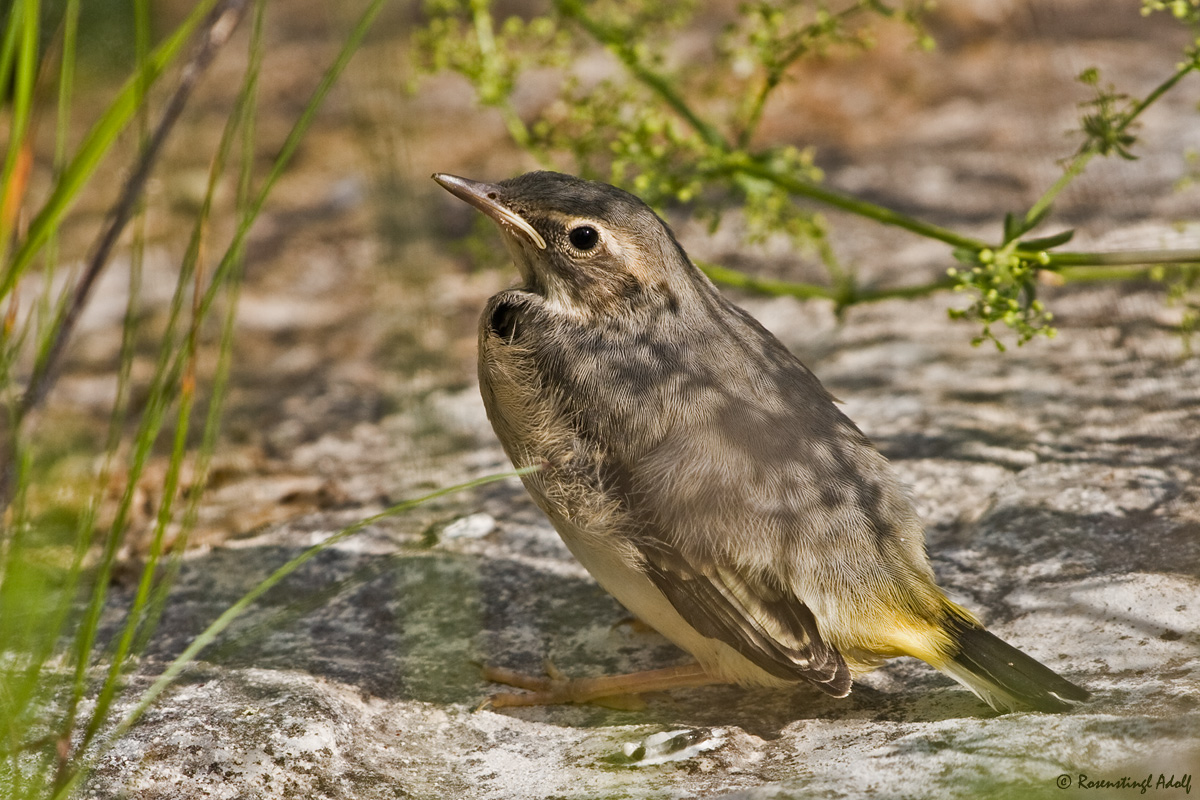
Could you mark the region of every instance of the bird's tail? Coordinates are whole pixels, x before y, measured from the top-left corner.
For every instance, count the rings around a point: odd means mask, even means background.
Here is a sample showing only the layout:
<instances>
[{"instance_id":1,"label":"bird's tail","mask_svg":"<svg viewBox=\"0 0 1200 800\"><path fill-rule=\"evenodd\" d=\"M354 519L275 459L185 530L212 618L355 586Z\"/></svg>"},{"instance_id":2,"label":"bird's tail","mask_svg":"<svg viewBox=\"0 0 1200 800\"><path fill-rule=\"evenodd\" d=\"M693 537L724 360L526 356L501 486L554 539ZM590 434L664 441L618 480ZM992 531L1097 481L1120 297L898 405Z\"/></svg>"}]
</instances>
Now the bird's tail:
<instances>
[{"instance_id":1,"label":"bird's tail","mask_svg":"<svg viewBox=\"0 0 1200 800\"><path fill-rule=\"evenodd\" d=\"M1089 699L1089 692L1064 678L1034 659L989 632L972 620L953 614L949 614L944 630L950 641L943 658L933 665L972 691L994 709L1001 712L1031 709L1046 712L1060 712L1072 708L1073 704Z\"/></svg>"}]
</instances>

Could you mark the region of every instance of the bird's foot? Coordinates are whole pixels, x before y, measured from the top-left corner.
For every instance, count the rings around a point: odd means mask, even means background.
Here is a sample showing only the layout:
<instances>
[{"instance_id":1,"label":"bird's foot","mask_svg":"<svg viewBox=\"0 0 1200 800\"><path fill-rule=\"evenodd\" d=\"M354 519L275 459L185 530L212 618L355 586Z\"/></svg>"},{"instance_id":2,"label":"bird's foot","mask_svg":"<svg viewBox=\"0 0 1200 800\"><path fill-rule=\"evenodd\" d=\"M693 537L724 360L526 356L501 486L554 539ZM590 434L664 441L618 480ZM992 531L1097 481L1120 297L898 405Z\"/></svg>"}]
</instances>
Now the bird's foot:
<instances>
[{"instance_id":1,"label":"bird's foot","mask_svg":"<svg viewBox=\"0 0 1200 800\"><path fill-rule=\"evenodd\" d=\"M709 675L696 663L621 675L574 679L567 678L551 664L546 663L546 677L534 676L500 667L483 667L483 675L486 680L524 690L520 693L504 692L493 694L481 707L490 706L496 708L513 706L551 705L571 703L591 703L621 710L639 710L645 706L638 694L678 688L693 687L724 682Z\"/></svg>"}]
</instances>

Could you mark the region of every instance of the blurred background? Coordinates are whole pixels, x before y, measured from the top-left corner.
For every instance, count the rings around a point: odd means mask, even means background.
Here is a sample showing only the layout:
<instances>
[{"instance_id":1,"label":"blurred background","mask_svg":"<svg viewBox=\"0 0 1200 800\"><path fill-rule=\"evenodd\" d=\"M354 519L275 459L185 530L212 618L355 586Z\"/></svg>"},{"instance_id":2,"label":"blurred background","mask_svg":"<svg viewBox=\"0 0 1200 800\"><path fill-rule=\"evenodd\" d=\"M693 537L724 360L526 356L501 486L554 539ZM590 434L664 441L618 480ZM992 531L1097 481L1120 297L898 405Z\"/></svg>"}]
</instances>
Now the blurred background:
<instances>
[{"instance_id":1,"label":"blurred background","mask_svg":"<svg viewBox=\"0 0 1200 800\"><path fill-rule=\"evenodd\" d=\"M386 2L313 118L232 261L237 272L188 340L187 309L217 272L246 204L239 180L260 188L368 3L274 0L248 11L198 82L151 171L136 215L107 261L64 352L51 392L18 427L23 470L7 524L38 546L14 561L13 535L5 541L6 609L23 608L14 565L36 564L45 586L76 587L61 574L103 564L123 592L146 580L145 565L176 544L198 551L262 532L271 524L322 512L341 525L416 493L506 467L479 408L475 375L475 319L487 298L516 279L489 224L428 179L435 171L494 181L540 167L610 177L612 119L634 118L618 104L598 135L571 100L622 82L621 59L597 43L566 42L567 60L502 52L490 79L467 51L444 52L439 44L480 23L486 3ZM1194 33L1167 10L1148 14L1129 0L964 0L929 7L919 31L896 14L789 65L743 145L759 151L778 150L825 185L969 236L999 242L1006 212L1023 213L1056 181L1084 140L1080 127L1099 91L1141 99L1175 72ZM620 176L631 191L645 190L694 258L764 278L828 286L833 262L860 286L886 290L940 281L956 263L951 246L800 199L780 218L794 229L764 231L734 198L687 187L639 187L635 158ZM124 90L148 49L166 42L198 7L183 0L154 0L138 15L126 0L90 0L80 5L70 117L61 117L58 77L66 1L41 5L41 63L28 98L28 133L19 146L19 70L11 69L3 123L12 180L6 194L14 255L65 172L57 152L73 153ZM1043 234L1075 229L1071 250L1200 249L1197 225L1200 80L1190 74L1142 115L1130 158L1096 158L1058 199ZM13 407L36 368L39 333L80 275L191 50L185 47L153 85L55 225L51 250L38 252L6 298L4 397ZM674 77L711 119L729 119L750 85L723 46L747 15L744 4L722 0L652 15L648 61ZM1037 284L1063 338L1097 323L1128 295L1156 300L1122 335L1185 325L1196 277L1171 300L1168 285L1140 268L1096 302L1054 304L1091 288L1089 281ZM750 291L730 290L766 321L798 320L812 332L785 340L820 375L841 324L861 314L885 315L904 299L836 311L829 299L772 301ZM251 136L233 150L244 160L210 182L210 170L251 68L261 60ZM547 13L548 3L498 0L489 13L503 45L508 19L531 20ZM567 146L523 147L513 135L553 140L553 121L574 138L601 143L581 163ZM185 357L165 400L155 399L165 344ZM867 390L844 368L827 381L835 394ZM942 292L930 313L968 305L961 293ZM967 321L933 333L972 339L979 325ZM1194 358L1186 337L1171 338L1171 358ZM605 3L591 8L620 17L624 3ZM526 30L530 42L554 40L554 32ZM489 80L503 84L502 103L487 95ZM166 414L154 429L142 429L149 412ZM1101 77L1087 85L1076 78L1094 66ZM39 4L9 2L5 17ZM811 16L813 5L780 3ZM178 286L189 262L198 274Z\"/></svg>"},{"instance_id":2,"label":"blurred background","mask_svg":"<svg viewBox=\"0 0 1200 800\"><path fill-rule=\"evenodd\" d=\"M381 474L420 474L426 461L455 455L455 438L438 429L437 399L473 386L475 318L487 296L515 280L494 236L471 210L428 180L435 170L495 181L541 165L513 142L500 111L483 105L462 75L432 69L413 41L431 17L421 3L389 2L328 98L247 240L228 401L211 489L242 485L205 503L197 541L237 534L309 506L403 489L380 476L371 487L350 487L336 465L292 464L299 447L409 409L429 427L403 465L380 464ZM901 23L875 24L872 49L843 48L796 63L765 110L755 145L809 148L828 185L985 239L997 239L1004 212L1023 210L1054 181L1079 142L1079 106L1092 95L1075 77L1092 65L1123 91L1138 98L1170 74L1189 38L1167 13L1143 16L1136 4L1116 0L944 3L924 18L936 48L924 52ZM1195 218L1197 191L1185 185L1200 138L1194 110L1199 93L1194 79L1146 113L1136 161L1098 159L1056 205L1053 230L1076 228L1072 249L1161 248L1172 222ZM147 375L165 324L166 307L205 187L212 154L247 65L247 20L204 76L147 184L143 228L145 264L133 377ZM118 252L91 301L38 428L56 454L78 454L83 474L102 445L114 396L128 281L129 255ZM257 129L257 170L263 173L362 9L356 4L281 0L266 5ZM832 247L864 284L892 286L936 280L953 264L948 247L826 209ZM70 137L78 140L134 66L132 8L120 0L94 0L81 7L77 98ZM820 261L779 235L748 243L735 209L713 230L678 203L662 206L691 255L767 277L820 282ZM105 160L61 227L60 260L84 258L131 164L137 138L128 133ZM662 51L667 64L702 76L722 31L739 15L737 2L704 3ZM521 75L512 94L515 111L530 120L557 101L563 71L544 66ZM38 153L53 153L53 83L38 95ZM619 71L615 59L596 44L566 71L607 77ZM149 5L155 36L172 31L192 6L166 0ZM236 176L218 183L211 228L229 231ZM537 2L500 2L493 11L497 20L546 13ZM48 158L39 155L32 174L31 197L51 179ZM555 167L571 172L576 165L561 153Z\"/></svg>"}]
</instances>

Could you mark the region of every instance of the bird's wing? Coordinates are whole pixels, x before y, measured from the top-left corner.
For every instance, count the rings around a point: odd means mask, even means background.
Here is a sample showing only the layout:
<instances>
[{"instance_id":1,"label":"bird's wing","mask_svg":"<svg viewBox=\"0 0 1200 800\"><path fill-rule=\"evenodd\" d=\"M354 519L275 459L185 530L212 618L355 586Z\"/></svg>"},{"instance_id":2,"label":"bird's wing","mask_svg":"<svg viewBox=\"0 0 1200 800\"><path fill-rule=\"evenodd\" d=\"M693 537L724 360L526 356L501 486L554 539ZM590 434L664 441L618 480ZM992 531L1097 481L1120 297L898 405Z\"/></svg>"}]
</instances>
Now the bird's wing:
<instances>
[{"instance_id":1,"label":"bird's wing","mask_svg":"<svg viewBox=\"0 0 1200 800\"><path fill-rule=\"evenodd\" d=\"M763 582L748 579L731 567L723 567L714 563L701 568L689 563L679 551L664 546L661 541L653 546L641 548L646 573L684 619L703 635L726 643L743 656L770 674L785 679L806 679L831 696L842 697L849 693L851 685L850 673L840 653L822 639L815 619L808 607L787 592L771 588Z\"/></svg>"},{"instance_id":2,"label":"bird's wing","mask_svg":"<svg viewBox=\"0 0 1200 800\"><path fill-rule=\"evenodd\" d=\"M670 318L611 357L616 339L595 338L591 350L550 364L571 374L555 384L573 387L563 395L581 404L571 418L583 428L580 440L594 442L606 495L619 496L624 510L623 536L641 553L643 570L679 613L697 632L725 643L767 673L787 679L810 680L831 695L845 696L852 681L842 653L822 636L817 616L844 605L865 586L886 586L894 573L912 573L926 582L919 523L886 462L856 426L840 412L816 377L769 333L743 311L718 300L716 312L692 330L670 327ZM820 625L837 625L841 620L820 617Z\"/></svg>"},{"instance_id":3,"label":"bird's wing","mask_svg":"<svg viewBox=\"0 0 1200 800\"><path fill-rule=\"evenodd\" d=\"M673 423L650 449L619 451L612 484L621 489L629 523L629 540L642 554L645 572L682 616L701 634L721 641L770 674L787 679L808 679L830 695L843 696L850 690L850 673L842 654L823 637L806 592L835 593L879 577L872 554L892 549L898 540L894 530L912 512L884 462L859 430L836 409L816 379L778 343L764 338L764 351L775 360L723 357L723 382L694 380L678 392L686 397L673 408Z\"/></svg>"}]
</instances>

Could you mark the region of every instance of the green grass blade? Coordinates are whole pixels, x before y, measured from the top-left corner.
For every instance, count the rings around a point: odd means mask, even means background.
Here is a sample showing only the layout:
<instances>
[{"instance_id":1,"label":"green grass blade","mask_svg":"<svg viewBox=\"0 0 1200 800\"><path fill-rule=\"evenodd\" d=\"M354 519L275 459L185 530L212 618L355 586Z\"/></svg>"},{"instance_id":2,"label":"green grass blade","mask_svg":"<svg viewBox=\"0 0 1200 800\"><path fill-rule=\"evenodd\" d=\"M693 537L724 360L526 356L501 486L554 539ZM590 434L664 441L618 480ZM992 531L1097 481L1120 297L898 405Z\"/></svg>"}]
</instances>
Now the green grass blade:
<instances>
[{"instance_id":1,"label":"green grass blade","mask_svg":"<svg viewBox=\"0 0 1200 800\"><path fill-rule=\"evenodd\" d=\"M12 78L15 62L15 57L21 30L23 6L14 3L8 6L3 39L0 49L0 86L8 86Z\"/></svg>"},{"instance_id":2,"label":"green grass blade","mask_svg":"<svg viewBox=\"0 0 1200 800\"><path fill-rule=\"evenodd\" d=\"M212 623L174 660L157 680L143 694L139 701L116 728L113 735L114 739L126 732L155 700L203 650L256 600L301 566L326 549L383 520L406 512L431 501L491 483L538 472L540 465L486 476L437 490L417 498L403 501L341 530L322 542L313 546L275 570L270 576L252 589L225 611Z\"/></svg>"},{"instance_id":3,"label":"green grass blade","mask_svg":"<svg viewBox=\"0 0 1200 800\"><path fill-rule=\"evenodd\" d=\"M383 511L341 530L322 542L309 548L277 569L267 578L253 588L227 609L199 635L167 668L152 685L145 690L137 702L106 739L89 754L88 766L100 757L118 740L125 735L157 699L218 636L264 594L297 569L325 550L370 526L385 519L408 511L433 500L501 480L533 473L539 470L541 466L534 466L503 473L490 475L434 491L423 496L398 503ZM64 799L87 769L80 769L69 781L61 785L54 796L55 800Z\"/></svg>"},{"instance_id":4,"label":"green grass blade","mask_svg":"<svg viewBox=\"0 0 1200 800\"><path fill-rule=\"evenodd\" d=\"M88 132L75 155L58 180L45 204L30 224L28 232L0 278L0 298L6 297L62 220L63 216L92 175L99 164L140 108L140 98L179 56L197 28L219 0L200 0L189 15L169 37L150 54L144 71L130 78L101 117Z\"/></svg>"},{"instance_id":5,"label":"green grass blade","mask_svg":"<svg viewBox=\"0 0 1200 800\"><path fill-rule=\"evenodd\" d=\"M179 535L174 543L171 557L150 601L143 627L147 635L156 627L180 564L180 558L190 533L195 527L216 446L231 370L236 318L241 286L243 260L240 253L227 281L226 311L218 347L218 360L213 377L202 437L196 456L193 470L195 491L189 493ZM258 86L263 56L266 0L257 0L249 42L247 71L213 164L201 214L206 217L236 134L240 130L242 134L238 190L235 202L239 215L245 212L255 161L255 141Z\"/></svg>"},{"instance_id":6,"label":"green grass blade","mask_svg":"<svg viewBox=\"0 0 1200 800\"><path fill-rule=\"evenodd\" d=\"M260 214L275 185L289 164L325 98L357 50L387 0L372 0L351 32L334 62L327 70L284 142L258 192L254 194L234 233L230 244L214 273L213 282L200 300L200 315L207 315L226 273L234 267L250 230ZM167 376L172 386L178 380L183 366L183 360L177 357Z\"/></svg>"},{"instance_id":7,"label":"green grass blade","mask_svg":"<svg viewBox=\"0 0 1200 800\"><path fill-rule=\"evenodd\" d=\"M8 149L5 157L0 185L4 205L0 210L0 263L7 253L8 243L16 216L15 209L24 188L14 184L18 161L22 156L29 130L38 65L38 38L40 10L38 0L22 0L21 5L14 4L10 11L10 29L14 39L15 51L12 57L15 62L15 79L12 85L12 114L9 133ZM4 56L8 59L7 38Z\"/></svg>"},{"instance_id":8,"label":"green grass blade","mask_svg":"<svg viewBox=\"0 0 1200 800\"><path fill-rule=\"evenodd\" d=\"M166 532L175 515L175 503L178 498L181 472L187 455L187 443L195 397L196 378L194 372L199 345L199 331L204 319L193 304L193 314L181 351L187 365L176 414L175 435L148 554L127 619L112 656L107 678L95 702L91 719L78 749L85 750L106 719L108 710L120 687L120 680L131 653L137 651L152 629L170 581L163 583L161 592L154 590ZM205 196L194 223L192 239L196 246L190 248L175 295L178 300L185 296L184 283L193 283L192 298L200 295L199 243L207 229L216 190L234 141L246 117L246 108L257 82L258 66L261 62L262 35L260 26L252 35L252 46L260 49L259 60L253 60L211 165ZM232 345L231 329L233 317L227 316L221 359L227 366ZM182 548L186 538L186 523L176 544L176 551ZM215 437L205 436L209 455L215 444ZM157 438L158 429L145 431L147 437ZM196 478L198 485L203 485L202 473L197 469ZM168 344L163 353L175 351L174 345ZM166 370L166 362L160 359L160 369ZM221 404L214 397L213 404L218 410ZM168 387L168 396L173 397L175 392ZM234 314L235 306L230 306L230 314ZM238 272L231 276L235 283Z\"/></svg>"}]
</instances>

